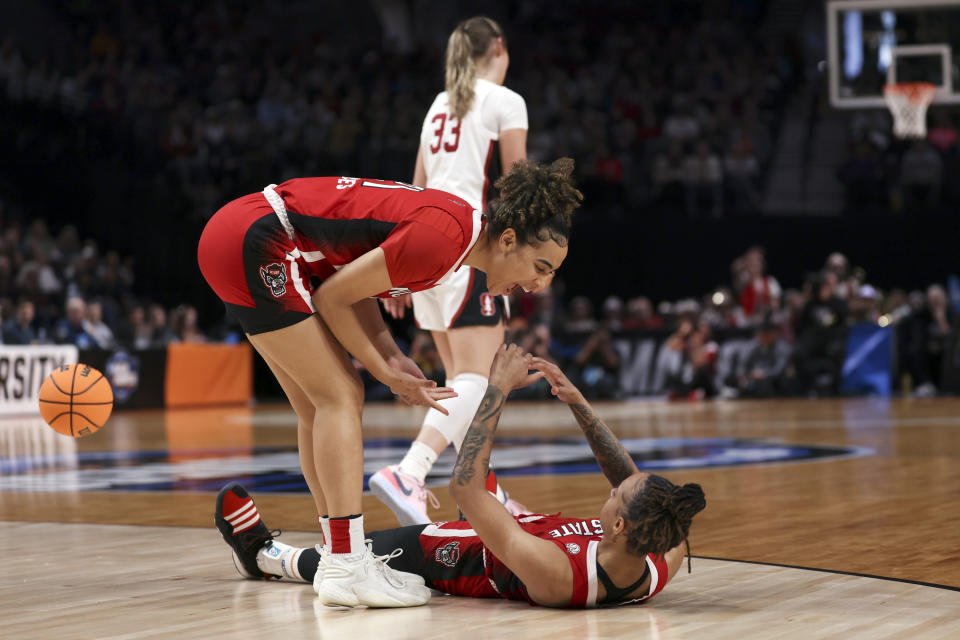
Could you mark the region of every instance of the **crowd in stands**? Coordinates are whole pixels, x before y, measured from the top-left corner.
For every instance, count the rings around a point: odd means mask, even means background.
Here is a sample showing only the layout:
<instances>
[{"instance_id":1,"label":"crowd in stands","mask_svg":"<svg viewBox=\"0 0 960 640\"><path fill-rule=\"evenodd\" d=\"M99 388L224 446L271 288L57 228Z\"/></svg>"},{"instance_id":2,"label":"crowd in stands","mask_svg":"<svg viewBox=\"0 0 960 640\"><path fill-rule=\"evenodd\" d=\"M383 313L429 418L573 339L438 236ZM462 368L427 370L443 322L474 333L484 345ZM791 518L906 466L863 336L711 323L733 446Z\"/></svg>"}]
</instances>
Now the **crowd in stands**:
<instances>
[{"instance_id":1,"label":"crowd in stands","mask_svg":"<svg viewBox=\"0 0 960 640\"><path fill-rule=\"evenodd\" d=\"M36 219L24 228L0 202L0 344L15 345L46 344L71 344L83 349L138 349L162 347L173 341L207 341L199 327L196 308L185 304L169 310L160 304L134 295L134 263L132 257L122 257L114 251L101 252L94 240L82 238L75 226L67 224L54 235L43 220Z\"/></svg>"},{"instance_id":2,"label":"crowd in stands","mask_svg":"<svg viewBox=\"0 0 960 640\"><path fill-rule=\"evenodd\" d=\"M844 254L834 253L796 289L782 289L776 278L767 273L764 249L754 246L732 262L730 286L722 286L699 299L664 301L655 306L642 295L625 301L616 296L606 298L598 314L587 297L573 295L565 306L562 281L539 293L513 292L508 338L533 354L560 362L571 378L592 397L612 399L632 395L624 386L624 367L638 336L660 337L661 349L651 357L656 382L647 389L672 398L759 398L779 396L826 397L840 395L849 326L861 324L894 328L899 367L894 373L897 389L919 397L935 395L940 390L946 352L957 331L960 318L960 283L953 282L949 299L943 285L931 284L926 291L894 289L884 292L866 282L863 269L852 268ZM428 337L420 334L412 347L416 358L429 370L440 366ZM543 384L526 392L529 397L547 397L548 389Z\"/></svg>"},{"instance_id":3,"label":"crowd in stands","mask_svg":"<svg viewBox=\"0 0 960 640\"><path fill-rule=\"evenodd\" d=\"M960 120L955 113L936 107L929 111L926 136L919 139L902 141L891 137L891 115L885 111L859 112L851 117L849 130L850 146L849 156L838 171L838 177L845 187L847 208L852 211L881 210L916 212L934 212L960 204L960 182L950 177L960 175Z\"/></svg>"},{"instance_id":4,"label":"crowd in stands","mask_svg":"<svg viewBox=\"0 0 960 640\"><path fill-rule=\"evenodd\" d=\"M0 95L11 104L67 113L81 127L105 124L132 140L138 151L129 161L161 168L156 180L182 194L198 216L207 217L226 196L294 176L339 173L410 179L423 115L442 83L442 49L439 41L424 42L400 57L370 39L373 29L336 43L271 37L262 1L239 2L181 2L162 9L155 3L118 2L109 19L100 11L85 12L82 3L57 3L74 31L69 57L29 57L11 36L0 42ZM593 202L614 213L660 198L682 202L689 214L720 215L728 207L756 211L762 180L797 64L784 41L763 41L755 34L762 15L761 3L731 2L638 5L612 4L598 15L591 2L571 3L564 17L520 14L507 24L513 63L506 83L526 98L530 118L529 155L536 160L572 155L585 191Z\"/></svg>"},{"instance_id":5,"label":"crowd in stands","mask_svg":"<svg viewBox=\"0 0 960 640\"><path fill-rule=\"evenodd\" d=\"M945 352L957 330L960 284L952 282L950 297L942 284L931 284L926 291L880 290L867 282L862 268L852 268L844 254L834 253L796 289L785 289L767 270L764 249L755 245L731 262L729 283L700 298L654 303L642 295L626 300L611 295L596 312L589 297L567 293L560 279L540 293L513 292L507 338L529 352L561 363L572 379L593 398L619 398L629 394L621 380L630 336L651 335L662 337L662 347L656 357L657 391L673 398L827 396L840 394L848 326L861 324L896 327L898 379L913 396L929 396L939 393ZM175 341L203 342L209 339L200 328L196 308L185 304L170 309L134 294L134 260L111 251L101 253L94 241L82 238L74 225L65 225L54 235L41 219L24 227L0 211L0 344L72 344L82 348L158 348ZM409 323L395 329L427 376L443 380L442 364L427 332L416 331ZM528 392L533 398L547 394L543 385Z\"/></svg>"}]
</instances>

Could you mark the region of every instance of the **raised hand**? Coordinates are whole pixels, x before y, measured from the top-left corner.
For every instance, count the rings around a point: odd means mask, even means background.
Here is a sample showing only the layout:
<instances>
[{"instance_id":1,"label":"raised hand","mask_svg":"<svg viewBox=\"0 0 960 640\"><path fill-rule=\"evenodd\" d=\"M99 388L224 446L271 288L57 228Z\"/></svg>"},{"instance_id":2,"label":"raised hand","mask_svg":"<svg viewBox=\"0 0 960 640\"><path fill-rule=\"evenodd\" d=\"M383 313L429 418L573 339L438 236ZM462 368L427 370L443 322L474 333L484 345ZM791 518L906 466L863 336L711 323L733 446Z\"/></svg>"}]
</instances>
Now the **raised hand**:
<instances>
[{"instance_id":1,"label":"raised hand","mask_svg":"<svg viewBox=\"0 0 960 640\"><path fill-rule=\"evenodd\" d=\"M531 359L531 367L542 373L544 378L548 381L551 386L551 393L562 401L570 405L586 404L586 400L582 394L565 375L561 369L557 365L539 357L536 357Z\"/></svg>"},{"instance_id":2,"label":"raised hand","mask_svg":"<svg viewBox=\"0 0 960 640\"><path fill-rule=\"evenodd\" d=\"M509 346L501 345L497 352L490 370L489 384L498 387L505 395L514 389L528 386L543 377L541 372L530 373L531 365L533 358L530 354L525 353L522 348L514 344Z\"/></svg>"}]
</instances>

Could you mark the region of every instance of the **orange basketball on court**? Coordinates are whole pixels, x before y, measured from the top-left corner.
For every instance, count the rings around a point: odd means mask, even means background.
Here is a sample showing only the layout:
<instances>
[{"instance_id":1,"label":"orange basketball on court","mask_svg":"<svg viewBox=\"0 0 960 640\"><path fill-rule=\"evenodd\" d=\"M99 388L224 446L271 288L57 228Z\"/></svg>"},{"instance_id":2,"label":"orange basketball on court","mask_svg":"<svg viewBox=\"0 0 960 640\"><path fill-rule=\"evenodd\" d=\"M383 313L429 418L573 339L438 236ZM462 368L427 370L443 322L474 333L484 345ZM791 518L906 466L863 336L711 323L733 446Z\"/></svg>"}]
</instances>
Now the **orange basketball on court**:
<instances>
[{"instance_id":1,"label":"orange basketball on court","mask_svg":"<svg viewBox=\"0 0 960 640\"><path fill-rule=\"evenodd\" d=\"M60 433L75 437L82 437L96 432L108 419L112 410L114 398L110 383L101 372L85 364L72 364L59 367L43 382L39 394L39 406L42 417L51 427Z\"/></svg>"}]
</instances>

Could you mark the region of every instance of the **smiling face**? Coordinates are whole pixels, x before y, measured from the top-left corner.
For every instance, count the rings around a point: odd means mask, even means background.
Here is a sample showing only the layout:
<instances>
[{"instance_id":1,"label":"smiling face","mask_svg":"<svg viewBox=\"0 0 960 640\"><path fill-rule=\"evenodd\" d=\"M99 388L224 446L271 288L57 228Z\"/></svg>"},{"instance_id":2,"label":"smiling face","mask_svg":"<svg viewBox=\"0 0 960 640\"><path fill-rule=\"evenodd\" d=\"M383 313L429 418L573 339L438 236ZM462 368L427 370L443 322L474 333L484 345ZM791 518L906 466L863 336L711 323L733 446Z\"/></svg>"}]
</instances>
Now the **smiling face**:
<instances>
[{"instance_id":1,"label":"smiling face","mask_svg":"<svg viewBox=\"0 0 960 640\"><path fill-rule=\"evenodd\" d=\"M548 283L550 276L560 266L567 254L567 247L561 247L552 239L534 244L523 244L518 242L516 233L512 228L508 228L500 235L492 249L492 256L486 270L488 290L493 295L507 295L519 286L526 291L540 290Z\"/></svg>"},{"instance_id":2,"label":"smiling face","mask_svg":"<svg viewBox=\"0 0 960 640\"><path fill-rule=\"evenodd\" d=\"M605 537L616 535L623 532L626 528L627 524L623 516L629 503L638 491L642 489L649 474L642 472L638 472L622 481L620 485L612 489L607 499L600 510L600 519L604 532Z\"/></svg>"}]
</instances>

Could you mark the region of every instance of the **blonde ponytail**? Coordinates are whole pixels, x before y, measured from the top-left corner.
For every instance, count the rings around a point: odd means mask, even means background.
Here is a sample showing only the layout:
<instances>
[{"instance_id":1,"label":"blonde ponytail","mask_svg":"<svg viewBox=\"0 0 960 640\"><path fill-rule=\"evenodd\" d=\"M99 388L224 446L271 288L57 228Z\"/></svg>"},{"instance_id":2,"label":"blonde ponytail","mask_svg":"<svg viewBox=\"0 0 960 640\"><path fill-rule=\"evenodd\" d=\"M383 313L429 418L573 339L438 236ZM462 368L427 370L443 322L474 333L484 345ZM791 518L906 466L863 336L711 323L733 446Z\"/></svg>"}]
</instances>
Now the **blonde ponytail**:
<instances>
[{"instance_id":1,"label":"blonde ponytail","mask_svg":"<svg viewBox=\"0 0 960 640\"><path fill-rule=\"evenodd\" d=\"M486 54L493 39L503 37L503 31L496 22L486 17L477 16L460 23L449 37L446 58L445 87L453 115L458 118L463 118L470 110L474 97L474 87L477 75L476 60Z\"/></svg>"}]
</instances>

